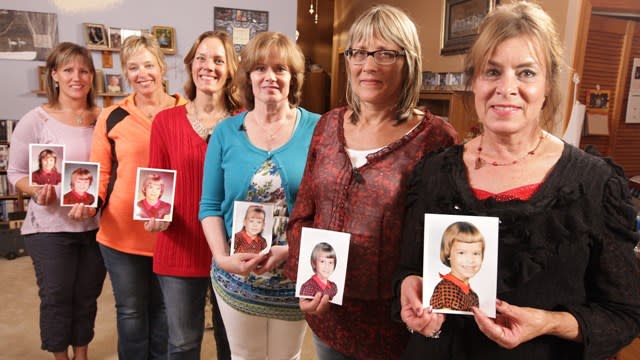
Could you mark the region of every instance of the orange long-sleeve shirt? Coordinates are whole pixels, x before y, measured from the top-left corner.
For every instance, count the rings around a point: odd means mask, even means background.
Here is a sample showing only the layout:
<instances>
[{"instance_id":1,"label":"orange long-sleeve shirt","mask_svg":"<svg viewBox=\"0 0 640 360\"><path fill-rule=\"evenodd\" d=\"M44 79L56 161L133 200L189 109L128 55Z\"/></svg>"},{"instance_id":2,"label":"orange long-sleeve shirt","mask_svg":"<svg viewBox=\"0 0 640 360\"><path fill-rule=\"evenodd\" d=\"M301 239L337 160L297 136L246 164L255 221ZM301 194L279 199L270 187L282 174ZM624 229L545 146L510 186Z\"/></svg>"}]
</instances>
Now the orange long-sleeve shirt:
<instances>
[{"instance_id":1,"label":"orange long-sleeve shirt","mask_svg":"<svg viewBox=\"0 0 640 360\"><path fill-rule=\"evenodd\" d=\"M112 176L116 176L107 206L102 208L100 227L97 236L97 242L121 252L146 256L152 256L157 234L145 231L143 226L144 222L133 220L137 167L147 167L149 155L149 146L152 121L147 118L134 104L134 95L130 95L117 105L108 107L103 110L98 118L94 132L90 161L100 163L99 196L102 203L106 200L107 188ZM107 133L107 120L109 116L117 107L121 107L129 113ZM176 94L176 105L182 105L186 103L185 99ZM115 150L112 154L111 139L115 144Z\"/></svg>"}]
</instances>

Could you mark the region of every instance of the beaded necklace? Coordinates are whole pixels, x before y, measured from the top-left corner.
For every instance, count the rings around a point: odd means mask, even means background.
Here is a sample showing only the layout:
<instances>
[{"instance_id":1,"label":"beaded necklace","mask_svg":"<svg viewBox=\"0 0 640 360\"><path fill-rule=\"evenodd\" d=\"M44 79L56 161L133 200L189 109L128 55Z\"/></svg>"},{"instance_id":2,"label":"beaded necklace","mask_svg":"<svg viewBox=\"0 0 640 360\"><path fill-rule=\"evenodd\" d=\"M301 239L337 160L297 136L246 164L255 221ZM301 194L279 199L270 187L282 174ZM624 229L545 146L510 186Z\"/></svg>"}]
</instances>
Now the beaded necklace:
<instances>
[{"instance_id":1,"label":"beaded necklace","mask_svg":"<svg viewBox=\"0 0 640 360\"><path fill-rule=\"evenodd\" d=\"M480 142L477 149L477 156L475 162L475 170L482 168L485 164L489 164L493 166L509 166L514 165L530 156L533 156L539 147L546 136L546 132L542 131L538 141L534 148L515 160L503 163L500 163L496 161L490 162L483 160L481 156L484 134L481 134L480 138Z\"/></svg>"}]
</instances>

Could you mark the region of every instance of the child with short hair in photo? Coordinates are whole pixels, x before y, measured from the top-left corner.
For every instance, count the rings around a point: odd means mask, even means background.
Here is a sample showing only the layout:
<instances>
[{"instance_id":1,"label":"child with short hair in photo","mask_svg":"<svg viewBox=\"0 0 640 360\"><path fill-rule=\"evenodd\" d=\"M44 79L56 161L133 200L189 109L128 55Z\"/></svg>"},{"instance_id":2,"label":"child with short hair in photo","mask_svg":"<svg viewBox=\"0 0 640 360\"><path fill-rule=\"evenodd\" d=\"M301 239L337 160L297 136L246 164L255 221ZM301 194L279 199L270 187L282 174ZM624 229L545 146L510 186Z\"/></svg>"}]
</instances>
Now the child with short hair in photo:
<instances>
[{"instance_id":1,"label":"child with short hair in photo","mask_svg":"<svg viewBox=\"0 0 640 360\"><path fill-rule=\"evenodd\" d=\"M316 293L320 292L322 296L327 295L331 301L337 293L337 285L328 279L335 270L337 264L336 253L333 247L324 241L315 245L310 257L312 268L315 274L301 286L300 292L300 296L315 296Z\"/></svg>"},{"instance_id":2,"label":"child with short hair in photo","mask_svg":"<svg viewBox=\"0 0 640 360\"><path fill-rule=\"evenodd\" d=\"M443 264L452 269L447 275L440 275L442 280L436 285L430 300L430 305L435 309L447 309L459 311L471 311L471 307L480 305L478 296L470 287L469 280L479 272L483 261L485 245L484 237L474 224L462 221L453 223L447 227L442 236L440 258Z\"/></svg>"}]
</instances>

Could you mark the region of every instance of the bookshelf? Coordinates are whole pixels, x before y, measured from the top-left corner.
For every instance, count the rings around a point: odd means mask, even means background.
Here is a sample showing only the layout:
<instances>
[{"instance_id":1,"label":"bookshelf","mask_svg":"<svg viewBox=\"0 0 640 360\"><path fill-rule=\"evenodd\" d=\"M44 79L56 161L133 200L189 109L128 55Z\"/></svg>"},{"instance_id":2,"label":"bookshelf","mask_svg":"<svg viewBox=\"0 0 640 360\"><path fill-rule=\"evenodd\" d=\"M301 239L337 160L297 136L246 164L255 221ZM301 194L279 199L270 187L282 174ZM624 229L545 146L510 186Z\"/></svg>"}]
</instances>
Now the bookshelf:
<instances>
[{"instance_id":1,"label":"bookshelf","mask_svg":"<svg viewBox=\"0 0 640 360\"><path fill-rule=\"evenodd\" d=\"M24 194L13 187L9 182L7 177L8 157L8 153L12 131L17 121L11 120L0 120L0 227L12 227L16 221L20 221L24 218L25 210L25 199Z\"/></svg>"}]
</instances>

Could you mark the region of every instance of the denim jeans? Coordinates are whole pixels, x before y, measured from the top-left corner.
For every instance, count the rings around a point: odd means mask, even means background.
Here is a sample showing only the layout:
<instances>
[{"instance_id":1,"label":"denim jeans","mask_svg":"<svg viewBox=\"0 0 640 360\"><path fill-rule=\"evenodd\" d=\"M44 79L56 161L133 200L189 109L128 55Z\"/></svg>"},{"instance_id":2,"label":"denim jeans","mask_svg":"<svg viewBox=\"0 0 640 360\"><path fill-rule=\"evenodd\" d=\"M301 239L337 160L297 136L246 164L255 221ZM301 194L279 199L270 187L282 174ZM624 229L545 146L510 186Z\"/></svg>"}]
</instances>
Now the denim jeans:
<instances>
[{"instance_id":1,"label":"denim jeans","mask_svg":"<svg viewBox=\"0 0 640 360\"><path fill-rule=\"evenodd\" d=\"M40 297L40 321L41 349L53 352L66 352L69 346L85 346L94 338L94 327L97 310L97 299L101 293L106 273L101 254L95 239L96 230L84 232L74 233L66 232L29 234L24 237L26 249L33 261Z\"/></svg>"},{"instance_id":2,"label":"denim jeans","mask_svg":"<svg viewBox=\"0 0 640 360\"><path fill-rule=\"evenodd\" d=\"M168 336L166 311L158 280L152 270L152 257L129 254L121 252L103 245L100 246L104 261L111 280L116 306L118 338L118 356L120 360L155 359L166 359L168 351Z\"/></svg>"},{"instance_id":3,"label":"denim jeans","mask_svg":"<svg viewBox=\"0 0 640 360\"><path fill-rule=\"evenodd\" d=\"M168 360L199 360L204 330L204 316L206 293L208 289L209 278L193 278L166 276L158 275L158 280L163 293L167 315L169 336L168 340L169 352Z\"/></svg>"},{"instance_id":4,"label":"denim jeans","mask_svg":"<svg viewBox=\"0 0 640 360\"><path fill-rule=\"evenodd\" d=\"M355 358L349 357L337 351L330 347L321 340L313 333L313 341L315 346L317 359L320 360L355 360Z\"/></svg>"}]
</instances>

